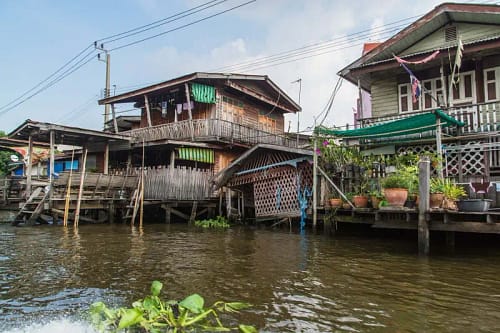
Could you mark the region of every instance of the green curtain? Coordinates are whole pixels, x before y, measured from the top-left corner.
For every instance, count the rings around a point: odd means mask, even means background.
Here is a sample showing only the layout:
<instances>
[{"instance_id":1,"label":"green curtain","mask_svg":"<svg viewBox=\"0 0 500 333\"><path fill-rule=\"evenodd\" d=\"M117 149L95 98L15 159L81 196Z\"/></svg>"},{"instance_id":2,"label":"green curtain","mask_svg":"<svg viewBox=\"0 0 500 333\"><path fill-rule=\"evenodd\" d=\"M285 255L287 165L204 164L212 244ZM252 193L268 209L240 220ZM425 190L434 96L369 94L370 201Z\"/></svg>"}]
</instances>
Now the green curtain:
<instances>
[{"instance_id":1,"label":"green curtain","mask_svg":"<svg viewBox=\"0 0 500 333\"><path fill-rule=\"evenodd\" d=\"M177 148L177 149L179 153L179 159L195 161L214 164L214 152L212 149L198 148L194 148L188 147L190 148Z\"/></svg>"},{"instance_id":2,"label":"green curtain","mask_svg":"<svg viewBox=\"0 0 500 333\"><path fill-rule=\"evenodd\" d=\"M191 91L195 102L208 103L214 104L216 101L215 87L197 83L191 83Z\"/></svg>"}]
</instances>

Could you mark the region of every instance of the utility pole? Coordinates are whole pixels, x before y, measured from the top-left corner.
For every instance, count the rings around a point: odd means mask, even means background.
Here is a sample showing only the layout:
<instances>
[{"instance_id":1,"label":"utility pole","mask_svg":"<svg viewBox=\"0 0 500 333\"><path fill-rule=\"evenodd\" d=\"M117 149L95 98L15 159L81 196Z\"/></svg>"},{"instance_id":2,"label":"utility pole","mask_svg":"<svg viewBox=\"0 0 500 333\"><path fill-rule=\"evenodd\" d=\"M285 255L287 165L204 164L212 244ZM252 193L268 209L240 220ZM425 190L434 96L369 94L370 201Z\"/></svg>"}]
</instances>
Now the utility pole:
<instances>
[{"instance_id":1,"label":"utility pole","mask_svg":"<svg viewBox=\"0 0 500 333\"><path fill-rule=\"evenodd\" d=\"M102 44L98 45L97 42L94 42L94 47L98 50L104 51L105 55L106 55L105 59L101 59L100 52L98 55L98 60L106 63L106 74L104 96L106 98L110 97L110 56L109 52L105 49L104 48L104 44ZM109 120L110 110L110 106L109 104L105 104L104 117L104 127L105 129L107 123Z\"/></svg>"},{"instance_id":2,"label":"utility pole","mask_svg":"<svg viewBox=\"0 0 500 333\"><path fill-rule=\"evenodd\" d=\"M301 85L302 79L300 78L290 83L299 83L299 87L298 102L298 103L300 107L301 101ZM297 149L299 145L299 132L300 120L299 116L300 112L298 112L297 115L297 140L296 145L297 143Z\"/></svg>"}]
</instances>

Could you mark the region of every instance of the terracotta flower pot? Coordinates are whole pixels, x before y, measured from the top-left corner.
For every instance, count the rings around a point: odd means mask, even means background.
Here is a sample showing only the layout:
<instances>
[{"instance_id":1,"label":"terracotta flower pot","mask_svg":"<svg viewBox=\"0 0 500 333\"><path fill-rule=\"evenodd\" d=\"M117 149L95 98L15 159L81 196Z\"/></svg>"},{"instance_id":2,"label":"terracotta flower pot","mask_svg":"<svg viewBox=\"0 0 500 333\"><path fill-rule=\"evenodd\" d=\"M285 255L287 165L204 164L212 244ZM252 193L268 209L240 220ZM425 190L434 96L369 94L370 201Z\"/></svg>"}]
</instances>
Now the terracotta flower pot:
<instances>
[{"instance_id":1,"label":"terracotta flower pot","mask_svg":"<svg viewBox=\"0 0 500 333\"><path fill-rule=\"evenodd\" d=\"M338 208L342 206L342 200L339 198L331 198L330 201L330 206L333 208Z\"/></svg>"},{"instance_id":2,"label":"terracotta flower pot","mask_svg":"<svg viewBox=\"0 0 500 333\"><path fill-rule=\"evenodd\" d=\"M441 207L444 199L444 194L442 193L431 193L429 199L429 207L432 209L436 209Z\"/></svg>"},{"instance_id":3,"label":"terracotta flower pot","mask_svg":"<svg viewBox=\"0 0 500 333\"><path fill-rule=\"evenodd\" d=\"M374 209L378 209L381 201L381 199L380 199L376 196L371 196L371 202L372 206Z\"/></svg>"},{"instance_id":4,"label":"terracotta flower pot","mask_svg":"<svg viewBox=\"0 0 500 333\"><path fill-rule=\"evenodd\" d=\"M342 204L342 208L345 209L351 209L351 207L349 203L346 202Z\"/></svg>"},{"instance_id":5,"label":"terracotta flower pot","mask_svg":"<svg viewBox=\"0 0 500 333\"><path fill-rule=\"evenodd\" d=\"M353 203L355 207L360 208L366 208L368 205L368 197L364 195L354 195L353 198Z\"/></svg>"},{"instance_id":6,"label":"terracotta flower pot","mask_svg":"<svg viewBox=\"0 0 500 333\"><path fill-rule=\"evenodd\" d=\"M408 190L403 188L387 188L385 189L384 190L384 195L387 202L389 206L400 206L400 207L404 206L408 196Z\"/></svg>"}]
</instances>

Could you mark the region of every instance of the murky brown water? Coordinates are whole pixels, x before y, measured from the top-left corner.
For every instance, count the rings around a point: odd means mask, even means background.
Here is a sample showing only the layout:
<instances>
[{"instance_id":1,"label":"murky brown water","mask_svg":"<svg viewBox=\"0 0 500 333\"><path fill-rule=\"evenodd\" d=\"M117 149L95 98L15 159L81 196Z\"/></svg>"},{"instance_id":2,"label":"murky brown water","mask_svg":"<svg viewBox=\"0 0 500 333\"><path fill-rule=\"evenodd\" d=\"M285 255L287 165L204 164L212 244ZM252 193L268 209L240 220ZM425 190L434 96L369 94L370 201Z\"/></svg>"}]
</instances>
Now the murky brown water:
<instances>
[{"instance_id":1,"label":"murky brown water","mask_svg":"<svg viewBox=\"0 0 500 333\"><path fill-rule=\"evenodd\" d=\"M125 305L147 293L151 281L157 279L163 281L167 298L180 298L197 291L210 302L221 299L254 303L252 310L232 319L253 324L263 331L284 332L500 332L500 249L457 255L434 256L424 260L416 256L413 241L407 240L354 236L331 237L309 233L301 234L248 228L236 228L226 231L208 231L182 225L146 225L143 230L121 225L103 225L81 226L76 233L72 227L50 226L27 228L17 228L0 225L0 331L79 332L89 332L84 315L90 303L99 299L115 305ZM50 326L35 329L33 324L42 322Z\"/></svg>"}]
</instances>

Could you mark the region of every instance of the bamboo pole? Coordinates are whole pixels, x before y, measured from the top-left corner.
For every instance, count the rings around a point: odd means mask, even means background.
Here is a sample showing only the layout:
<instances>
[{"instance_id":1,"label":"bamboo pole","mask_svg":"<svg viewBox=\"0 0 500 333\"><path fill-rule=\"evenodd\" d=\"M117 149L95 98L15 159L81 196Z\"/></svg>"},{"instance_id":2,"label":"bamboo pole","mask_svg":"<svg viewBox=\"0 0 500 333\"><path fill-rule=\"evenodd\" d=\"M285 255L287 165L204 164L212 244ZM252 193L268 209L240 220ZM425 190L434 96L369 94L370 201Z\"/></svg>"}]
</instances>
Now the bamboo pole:
<instances>
[{"instance_id":1,"label":"bamboo pole","mask_svg":"<svg viewBox=\"0 0 500 333\"><path fill-rule=\"evenodd\" d=\"M78 227L78 225L80 214L81 200L83 192L85 176L86 163L87 155L87 147L85 147L84 150L82 166L81 171L80 185L79 190L76 208L75 213L74 227Z\"/></svg>"},{"instance_id":2,"label":"bamboo pole","mask_svg":"<svg viewBox=\"0 0 500 333\"><path fill-rule=\"evenodd\" d=\"M63 226L67 226L68 217L69 211L70 198L71 190L71 184L73 167L74 153L74 149L73 147L72 153L70 169L70 172L68 180L66 195L65 200L65 206L63 220Z\"/></svg>"}]
</instances>

